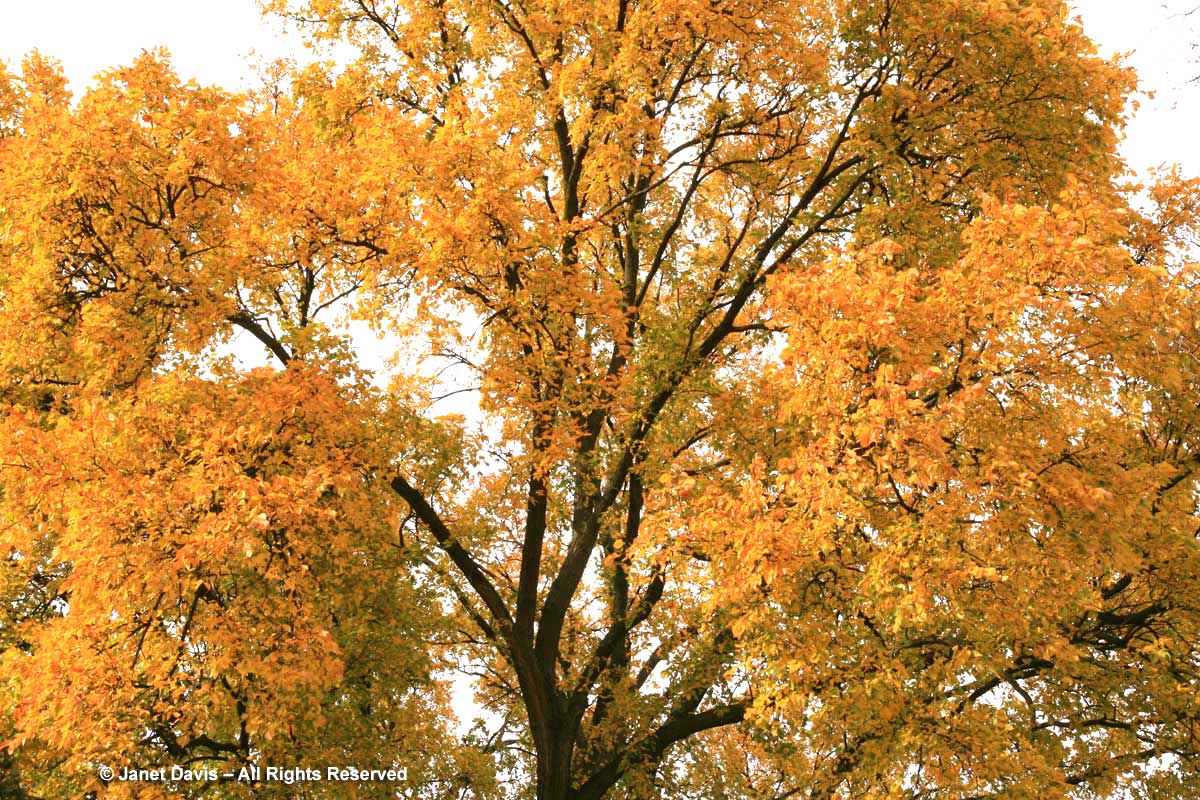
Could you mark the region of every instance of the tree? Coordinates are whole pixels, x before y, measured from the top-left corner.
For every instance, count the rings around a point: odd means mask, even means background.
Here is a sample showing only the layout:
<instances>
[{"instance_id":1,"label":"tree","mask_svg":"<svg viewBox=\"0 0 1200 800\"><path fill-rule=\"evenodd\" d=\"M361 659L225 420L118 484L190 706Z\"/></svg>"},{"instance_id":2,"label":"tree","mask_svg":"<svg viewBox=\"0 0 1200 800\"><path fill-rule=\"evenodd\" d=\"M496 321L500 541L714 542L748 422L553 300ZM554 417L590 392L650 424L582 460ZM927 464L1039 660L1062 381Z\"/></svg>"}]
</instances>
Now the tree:
<instances>
[{"instance_id":1,"label":"tree","mask_svg":"<svg viewBox=\"0 0 1200 800\"><path fill-rule=\"evenodd\" d=\"M106 75L74 105L54 68L36 57L3 82L0 151L0 370L7 413L1 447L8 745L32 791L51 796L295 796L295 787L228 782L101 785L96 765L342 764L409 768L408 797L1003 797L1190 796L1197 787L1197 332L1196 273L1184 264L1198 189L1176 175L1155 184L1156 212L1129 212L1113 150L1131 74L1102 59L1054 0L894 0L554 3L278 0L267 5L307 24L314 39L350 42L358 60L278 73L264 91L244 98L179 82L157 54ZM480 717L468 735L452 730L447 677L470 674ZM358 339L339 335L353 319L368 322L397 355L385 380ZM263 345L275 364L246 370L225 353L234 333ZM443 392L467 389L478 405L469 415L438 414ZM347 785L311 783L312 796L350 796ZM358 796L395 796L395 784L361 784Z\"/></svg>"}]
</instances>

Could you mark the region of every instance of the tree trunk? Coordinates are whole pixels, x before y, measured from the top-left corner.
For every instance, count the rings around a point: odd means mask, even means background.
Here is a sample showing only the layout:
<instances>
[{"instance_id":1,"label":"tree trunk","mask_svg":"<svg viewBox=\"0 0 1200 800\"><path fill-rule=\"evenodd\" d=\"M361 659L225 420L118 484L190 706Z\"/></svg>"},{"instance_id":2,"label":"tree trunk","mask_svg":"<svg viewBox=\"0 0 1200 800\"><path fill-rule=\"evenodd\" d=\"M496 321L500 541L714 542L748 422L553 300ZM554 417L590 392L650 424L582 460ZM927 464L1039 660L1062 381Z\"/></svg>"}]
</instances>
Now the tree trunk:
<instances>
[{"instance_id":1,"label":"tree trunk","mask_svg":"<svg viewBox=\"0 0 1200 800\"><path fill-rule=\"evenodd\" d=\"M571 761L573 744L567 735L550 736L546 749L539 748L537 755L537 800L570 800L572 796L571 789Z\"/></svg>"}]
</instances>

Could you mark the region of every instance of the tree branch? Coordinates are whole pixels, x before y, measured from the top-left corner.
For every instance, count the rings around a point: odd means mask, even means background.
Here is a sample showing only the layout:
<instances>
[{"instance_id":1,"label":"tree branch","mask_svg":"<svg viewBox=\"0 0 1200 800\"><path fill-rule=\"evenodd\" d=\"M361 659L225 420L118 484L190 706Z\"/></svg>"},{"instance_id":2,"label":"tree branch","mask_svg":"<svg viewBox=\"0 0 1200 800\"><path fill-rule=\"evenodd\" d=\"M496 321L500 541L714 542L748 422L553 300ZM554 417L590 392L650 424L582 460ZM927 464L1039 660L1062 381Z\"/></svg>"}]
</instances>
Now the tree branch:
<instances>
[{"instance_id":1,"label":"tree branch","mask_svg":"<svg viewBox=\"0 0 1200 800\"><path fill-rule=\"evenodd\" d=\"M502 635L506 639L511 639L513 620L503 600L480 566L456 540L447 526L421 493L413 487L400 475L391 478L390 486L409 506L418 519L430 530L440 548L445 552L485 605L498 624Z\"/></svg>"}]
</instances>

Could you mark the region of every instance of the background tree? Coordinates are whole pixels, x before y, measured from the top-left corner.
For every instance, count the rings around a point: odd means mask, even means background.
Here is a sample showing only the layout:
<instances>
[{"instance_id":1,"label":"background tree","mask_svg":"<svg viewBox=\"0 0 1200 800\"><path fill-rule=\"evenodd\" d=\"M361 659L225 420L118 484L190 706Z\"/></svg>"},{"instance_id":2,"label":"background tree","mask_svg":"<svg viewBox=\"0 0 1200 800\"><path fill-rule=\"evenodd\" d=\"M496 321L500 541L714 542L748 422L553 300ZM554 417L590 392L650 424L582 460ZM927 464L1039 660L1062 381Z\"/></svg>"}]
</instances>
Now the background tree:
<instances>
[{"instance_id":1,"label":"background tree","mask_svg":"<svg viewBox=\"0 0 1200 800\"><path fill-rule=\"evenodd\" d=\"M280 1L270 7L305 21L315 38L351 42L359 59L278 76L276 87L244 99L180 83L155 56L110 74L74 106L53 69L35 59L3 85L0 317L5 401L3 513L11 613L42 595L41 612L9 622L7 726L23 774L45 795L291 796L282 787L97 785L95 763L362 763L409 766L412 797L1089 797L1136 789L1171 797L1192 793L1195 727L1194 278L1177 260L1195 189L1177 178L1161 184L1159 216L1124 211L1113 148L1130 74L1101 59L1058 1L926 1L553 3ZM364 371L367 354L333 333L353 317L370 322L398 355L387 378ZM455 743L444 677L453 669L476 676L477 728ZM478 399L472 419L437 415L438 381L420 368L423 355ZM218 353L234 330L263 344L275 365L244 371ZM305 787L334 797L347 786Z\"/></svg>"}]
</instances>

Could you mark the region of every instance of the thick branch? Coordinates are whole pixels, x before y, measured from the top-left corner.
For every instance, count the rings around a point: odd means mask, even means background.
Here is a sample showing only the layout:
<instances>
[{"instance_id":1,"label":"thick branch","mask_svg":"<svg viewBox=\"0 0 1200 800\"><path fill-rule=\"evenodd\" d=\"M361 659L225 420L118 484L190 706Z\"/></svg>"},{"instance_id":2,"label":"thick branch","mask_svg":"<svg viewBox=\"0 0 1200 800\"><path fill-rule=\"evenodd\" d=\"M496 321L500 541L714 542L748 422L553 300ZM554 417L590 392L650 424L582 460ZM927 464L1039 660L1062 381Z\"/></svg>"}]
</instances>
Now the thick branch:
<instances>
[{"instance_id":1,"label":"thick branch","mask_svg":"<svg viewBox=\"0 0 1200 800\"><path fill-rule=\"evenodd\" d=\"M289 363L292 357L278 340L265 329L257 319L247 312L241 311L228 317L228 321L242 328L250 333L269 349L285 367Z\"/></svg>"},{"instance_id":2,"label":"thick branch","mask_svg":"<svg viewBox=\"0 0 1200 800\"><path fill-rule=\"evenodd\" d=\"M575 793L577 800L599 800L621 777L626 771L641 764L659 762L672 744L704 731L739 723L744 720L747 704L743 701L716 707L685 716L673 717L656 730L610 760L590 777Z\"/></svg>"},{"instance_id":3,"label":"thick branch","mask_svg":"<svg viewBox=\"0 0 1200 800\"><path fill-rule=\"evenodd\" d=\"M440 548L445 552L483 602L499 625L502 634L507 639L511 637L513 620L502 598L478 564L464 548L459 544L443 521L421 493L413 487L402 476L394 476L390 483L393 490L407 503L414 514L431 532Z\"/></svg>"}]
</instances>

